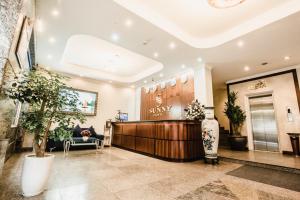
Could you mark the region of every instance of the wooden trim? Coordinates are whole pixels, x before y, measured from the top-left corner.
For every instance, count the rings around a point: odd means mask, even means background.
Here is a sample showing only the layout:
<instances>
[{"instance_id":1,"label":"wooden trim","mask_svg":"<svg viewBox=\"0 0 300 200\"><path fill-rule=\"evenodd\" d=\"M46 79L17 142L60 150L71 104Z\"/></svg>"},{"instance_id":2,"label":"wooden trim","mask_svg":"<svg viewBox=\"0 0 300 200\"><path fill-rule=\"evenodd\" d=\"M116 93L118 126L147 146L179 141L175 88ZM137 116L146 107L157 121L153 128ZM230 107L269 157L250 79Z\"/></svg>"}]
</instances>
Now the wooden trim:
<instances>
[{"instance_id":1,"label":"wooden trim","mask_svg":"<svg viewBox=\"0 0 300 200\"><path fill-rule=\"evenodd\" d=\"M288 70L271 74L261 76L253 78L251 78L243 80L230 83L227 83L227 93L228 95L230 91L230 87L228 86L233 85L248 82L260 79L267 78L275 76L277 76L285 74L292 73L293 77L294 83L297 99L299 111L300 111L300 92L298 78L296 69L290 69L292 70ZM227 95L227 99L228 101L228 97Z\"/></svg>"},{"instance_id":2,"label":"wooden trim","mask_svg":"<svg viewBox=\"0 0 300 200\"><path fill-rule=\"evenodd\" d=\"M227 93L227 101L228 103L228 98L230 93L230 89L228 84L226 85ZM232 129L232 124L228 118L229 122L229 132L230 136L232 132L233 127Z\"/></svg>"},{"instance_id":3,"label":"wooden trim","mask_svg":"<svg viewBox=\"0 0 300 200\"><path fill-rule=\"evenodd\" d=\"M295 154L291 151L282 151L282 154L289 155L293 155Z\"/></svg>"},{"instance_id":4,"label":"wooden trim","mask_svg":"<svg viewBox=\"0 0 300 200\"><path fill-rule=\"evenodd\" d=\"M268 78L271 77L285 74L290 73L296 72L296 69L290 69L292 70L288 70L274 73L266 75L264 75L252 78L246 79L243 80L230 83L227 83L227 85L233 85L246 82L252 81L264 78Z\"/></svg>"}]
</instances>

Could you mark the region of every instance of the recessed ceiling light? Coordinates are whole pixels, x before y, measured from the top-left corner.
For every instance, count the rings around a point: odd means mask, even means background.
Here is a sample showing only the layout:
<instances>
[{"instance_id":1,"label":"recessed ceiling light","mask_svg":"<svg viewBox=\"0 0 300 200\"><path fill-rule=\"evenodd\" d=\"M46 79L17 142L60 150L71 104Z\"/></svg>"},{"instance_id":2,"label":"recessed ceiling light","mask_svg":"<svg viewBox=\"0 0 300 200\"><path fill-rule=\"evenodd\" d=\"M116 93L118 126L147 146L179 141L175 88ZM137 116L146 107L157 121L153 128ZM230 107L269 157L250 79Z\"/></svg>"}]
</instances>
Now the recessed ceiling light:
<instances>
[{"instance_id":1,"label":"recessed ceiling light","mask_svg":"<svg viewBox=\"0 0 300 200\"><path fill-rule=\"evenodd\" d=\"M212 6L216 8L222 9L227 8L233 7L238 5L245 1L246 0L208 0L208 3Z\"/></svg>"},{"instance_id":2,"label":"recessed ceiling light","mask_svg":"<svg viewBox=\"0 0 300 200\"><path fill-rule=\"evenodd\" d=\"M237 42L237 46L239 47L243 47L244 45L244 41L240 40Z\"/></svg>"},{"instance_id":3,"label":"recessed ceiling light","mask_svg":"<svg viewBox=\"0 0 300 200\"><path fill-rule=\"evenodd\" d=\"M81 74L78 76L83 77L83 75Z\"/></svg>"},{"instance_id":4,"label":"recessed ceiling light","mask_svg":"<svg viewBox=\"0 0 300 200\"><path fill-rule=\"evenodd\" d=\"M130 27L131 27L133 23L131 19L126 19L125 24L125 26Z\"/></svg>"},{"instance_id":5,"label":"recessed ceiling light","mask_svg":"<svg viewBox=\"0 0 300 200\"><path fill-rule=\"evenodd\" d=\"M153 57L158 58L159 54L156 52L154 52L153 55Z\"/></svg>"},{"instance_id":6,"label":"recessed ceiling light","mask_svg":"<svg viewBox=\"0 0 300 200\"><path fill-rule=\"evenodd\" d=\"M109 83L113 83L114 82L110 80Z\"/></svg>"},{"instance_id":7,"label":"recessed ceiling light","mask_svg":"<svg viewBox=\"0 0 300 200\"><path fill-rule=\"evenodd\" d=\"M49 41L49 43L53 44L53 43L57 42L56 41L54 37L50 37L48 41Z\"/></svg>"},{"instance_id":8,"label":"recessed ceiling light","mask_svg":"<svg viewBox=\"0 0 300 200\"><path fill-rule=\"evenodd\" d=\"M144 80L145 85L147 82L147 80Z\"/></svg>"},{"instance_id":9,"label":"recessed ceiling light","mask_svg":"<svg viewBox=\"0 0 300 200\"><path fill-rule=\"evenodd\" d=\"M250 69L250 67L246 65L245 67L244 65L244 70L247 71L251 70Z\"/></svg>"},{"instance_id":10,"label":"recessed ceiling light","mask_svg":"<svg viewBox=\"0 0 300 200\"><path fill-rule=\"evenodd\" d=\"M48 59L52 59L53 56L50 54L48 54L47 57Z\"/></svg>"},{"instance_id":11,"label":"recessed ceiling light","mask_svg":"<svg viewBox=\"0 0 300 200\"><path fill-rule=\"evenodd\" d=\"M186 67L183 63L181 66L182 69L185 69Z\"/></svg>"},{"instance_id":12,"label":"recessed ceiling light","mask_svg":"<svg viewBox=\"0 0 300 200\"><path fill-rule=\"evenodd\" d=\"M132 85L129 87L134 88L135 88L135 85Z\"/></svg>"},{"instance_id":13,"label":"recessed ceiling light","mask_svg":"<svg viewBox=\"0 0 300 200\"><path fill-rule=\"evenodd\" d=\"M119 40L119 35L116 33L112 33L111 38L112 40L116 42L117 41Z\"/></svg>"},{"instance_id":14,"label":"recessed ceiling light","mask_svg":"<svg viewBox=\"0 0 300 200\"><path fill-rule=\"evenodd\" d=\"M286 60L290 60L290 56L286 56L285 55L284 60L288 61Z\"/></svg>"},{"instance_id":15,"label":"recessed ceiling light","mask_svg":"<svg viewBox=\"0 0 300 200\"><path fill-rule=\"evenodd\" d=\"M161 73L160 72L159 77L163 77L164 75L165 74Z\"/></svg>"},{"instance_id":16,"label":"recessed ceiling light","mask_svg":"<svg viewBox=\"0 0 300 200\"><path fill-rule=\"evenodd\" d=\"M172 41L169 45L170 50L171 49L175 49L176 48L176 44L173 42Z\"/></svg>"},{"instance_id":17,"label":"recessed ceiling light","mask_svg":"<svg viewBox=\"0 0 300 200\"><path fill-rule=\"evenodd\" d=\"M59 11L57 9L53 9L51 12L52 16L56 16L55 17L59 15Z\"/></svg>"},{"instance_id":18,"label":"recessed ceiling light","mask_svg":"<svg viewBox=\"0 0 300 200\"><path fill-rule=\"evenodd\" d=\"M197 60L198 62L202 62L202 58L200 57L198 57Z\"/></svg>"}]
</instances>

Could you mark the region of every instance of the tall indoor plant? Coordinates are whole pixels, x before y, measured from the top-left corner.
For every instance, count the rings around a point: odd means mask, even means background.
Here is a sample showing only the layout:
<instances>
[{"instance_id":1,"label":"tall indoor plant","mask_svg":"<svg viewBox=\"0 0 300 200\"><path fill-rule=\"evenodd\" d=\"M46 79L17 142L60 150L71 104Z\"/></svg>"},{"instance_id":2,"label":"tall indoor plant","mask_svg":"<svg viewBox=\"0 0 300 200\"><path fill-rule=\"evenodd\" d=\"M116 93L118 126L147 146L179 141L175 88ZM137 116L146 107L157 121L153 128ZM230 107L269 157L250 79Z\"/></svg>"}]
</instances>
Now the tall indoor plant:
<instances>
[{"instance_id":1,"label":"tall indoor plant","mask_svg":"<svg viewBox=\"0 0 300 200\"><path fill-rule=\"evenodd\" d=\"M20 121L20 127L28 133L34 134L33 146L35 154L26 156L23 166L22 177L22 187L24 196L33 196L42 192L45 188L52 164L54 159L54 155L45 154L46 145L48 137L57 138L68 138L72 134L68 127L73 126L75 121L78 120L83 123L84 117L77 108L78 99L78 95L75 91L67 89L65 82L66 77L39 68L36 70L22 74L19 77L9 81L6 87L5 92L8 97L12 99L28 105L28 109L22 113ZM53 126L57 127L52 131ZM64 112L67 108L68 112Z\"/></svg>"},{"instance_id":2,"label":"tall indoor plant","mask_svg":"<svg viewBox=\"0 0 300 200\"><path fill-rule=\"evenodd\" d=\"M231 149L238 150L245 150L245 149L247 142L247 137L245 136L241 136L241 129L243 125L246 118L246 113L242 110L240 106L236 105L236 102L238 93L234 91L230 92L228 96L228 100L225 104L224 114L228 117L232 128L231 135L229 138L230 146L231 144Z\"/></svg>"}]
</instances>

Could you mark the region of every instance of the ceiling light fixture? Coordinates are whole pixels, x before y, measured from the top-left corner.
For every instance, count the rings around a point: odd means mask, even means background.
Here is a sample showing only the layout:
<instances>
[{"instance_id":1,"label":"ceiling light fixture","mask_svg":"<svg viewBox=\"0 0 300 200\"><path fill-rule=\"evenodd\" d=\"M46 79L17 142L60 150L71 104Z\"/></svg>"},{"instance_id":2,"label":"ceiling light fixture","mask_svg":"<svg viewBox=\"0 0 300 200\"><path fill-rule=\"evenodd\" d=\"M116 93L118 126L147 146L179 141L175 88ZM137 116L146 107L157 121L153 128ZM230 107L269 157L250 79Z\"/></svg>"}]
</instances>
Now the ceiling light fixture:
<instances>
[{"instance_id":1,"label":"ceiling light fixture","mask_svg":"<svg viewBox=\"0 0 300 200\"><path fill-rule=\"evenodd\" d=\"M110 79L109 83L113 83Z\"/></svg>"},{"instance_id":2,"label":"ceiling light fixture","mask_svg":"<svg viewBox=\"0 0 300 200\"><path fill-rule=\"evenodd\" d=\"M176 44L173 42L172 41L169 45L170 50L171 49L175 49L176 48Z\"/></svg>"},{"instance_id":3,"label":"ceiling light fixture","mask_svg":"<svg viewBox=\"0 0 300 200\"><path fill-rule=\"evenodd\" d=\"M147 82L147 80L144 80L145 85Z\"/></svg>"},{"instance_id":4,"label":"ceiling light fixture","mask_svg":"<svg viewBox=\"0 0 300 200\"><path fill-rule=\"evenodd\" d=\"M233 7L238 5L244 2L246 0L208 0L209 5L211 5L213 7L222 9L227 8Z\"/></svg>"},{"instance_id":5,"label":"ceiling light fixture","mask_svg":"<svg viewBox=\"0 0 300 200\"><path fill-rule=\"evenodd\" d=\"M198 58L197 59L198 62L202 62L202 58L200 57Z\"/></svg>"},{"instance_id":6,"label":"ceiling light fixture","mask_svg":"<svg viewBox=\"0 0 300 200\"><path fill-rule=\"evenodd\" d=\"M53 43L57 42L56 41L54 37L50 37L48 41L49 41L49 43L53 44Z\"/></svg>"},{"instance_id":7,"label":"ceiling light fixture","mask_svg":"<svg viewBox=\"0 0 300 200\"><path fill-rule=\"evenodd\" d=\"M132 85L129 87L134 88L135 88L135 85Z\"/></svg>"},{"instance_id":8,"label":"ceiling light fixture","mask_svg":"<svg viewBox=\"0 0 300 200\"><path fill-rule=\"evenodd\" d=\"M244 70L247 71L251 70L250 69L250 67L246 65L245 67L244 65Z\"/></svg>"},{"instance_id":9,"label":"ceiling light fixture","mask_svg":"<svg viewBox=\"0 0 300 200\"><path fill-rule=\"evenodd\" d=\"M285 56L284 59L285 60L287 61L290 60L290 56Z\"/></svg>"},{"instance_id":10,"label":"ceiling light fixture","mask_svg":"<svg viewBox=\"0 0 300 200\"><path fill-rule=\"evenodd\" d=\"M112 33L111 38L113 41L117 42L119 39L120 38L118 34L116 33Z\"/></svg>"},{"instance_id":11,"label":"ceiling light fixture","mask_svg":"<svg viewBox=\"0 0 300 200\"><path fill-rule=\"evenodd\" d=\"M51 13L53 17L54 16L55 17L59 15L59 11L57 9L53 9Z\"/></svg>"},{"instance_id":12,"label":"ceiling light fixture","mask_svg":"<svg viewBox=\"0 0 300 200\"><path fill-rule=\"evenodd\" d=\"M240 39L237 43L238 48L239 47L243 47L244 46L244 42L241 40Z\"/></svg>"},{"instance_id":13,"label":"ceiling light fixture","mask_svg":"<svg viewBox=\"0 0 300 200\"><path fill-rule=\"evenodd\" d=\"M165 74L161 73L160 72L159 77L163 77L164 75Z\"/></svg>"},{"instance_id":14,"label":"ceiling light fixture","mask_svg":"<svg viewBox=\"0 0 300 200\"><path fill-rule=\"evenodd\" d=\"M133 23L131 19L127 19L125 22L125 26L130 27L131 27Z\"/></svg>"},{"instance_id":15,"label":"ceiling light fixture","mask_svg":"<svg viewBox=\"0 0 300 200\"><path fill-rule=\"evenodd\" d=\"M48 54L47 57L48 59L52 59L53 56L50 54Z\"/></svg>"},{"instance_id":16,"label":"ceiling light fixture","mask_svg":"<svg viewBox=\"0 0 300 200\"><path fill-rule=\"evenodd\" d=\"M182 69L185 69L186 67L183 63L181 66Z\"/></svg>"},{"instance_id":17,"label":"ceiling light fixture","mask_svg":"<svg viewBox=\"0 0 300 200\"><path fill-rule=\"evenodd\" d=\"M153 55L153 57L158 58L159 54L156 52L154 52Z\"/></svg>"}]
</instances>

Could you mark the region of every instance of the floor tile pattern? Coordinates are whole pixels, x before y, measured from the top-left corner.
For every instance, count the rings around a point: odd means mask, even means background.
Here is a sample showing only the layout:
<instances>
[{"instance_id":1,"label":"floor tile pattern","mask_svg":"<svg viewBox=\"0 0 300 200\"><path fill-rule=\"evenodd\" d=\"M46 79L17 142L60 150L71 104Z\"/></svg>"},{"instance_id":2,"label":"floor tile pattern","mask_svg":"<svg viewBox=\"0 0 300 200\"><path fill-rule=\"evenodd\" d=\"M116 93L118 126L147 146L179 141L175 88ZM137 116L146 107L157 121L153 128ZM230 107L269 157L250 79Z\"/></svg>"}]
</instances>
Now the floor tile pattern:
<instances>
[{"instance_id":1,"label":"floor tile pattern","mask_svg":"<svg viewBox=\"0 0 300 200\"><path fill-rule=\"evenodd\" d=\"M286 189L249 180L227 175L226 173L240 167L240 164L225 162L221 162L217 166L207 165L202 161L191 162L187 163L178 163L168 162L113 147L104 149L102 153L97 153L93 150L71 151L65 159L62 152L55 153L55 162L49 182L47 190L42 194L35 197L27 198L22 197L20 186L20 178L23 159L24 154L17 154L7 161L4 167L2 176L0 178L0 199L5 200L101 200L148 200L197 199L247 199L251 200L268 199L277 200L281 199L292 200L300 199L300 193Z\"/></svg>"}]
</instances>

